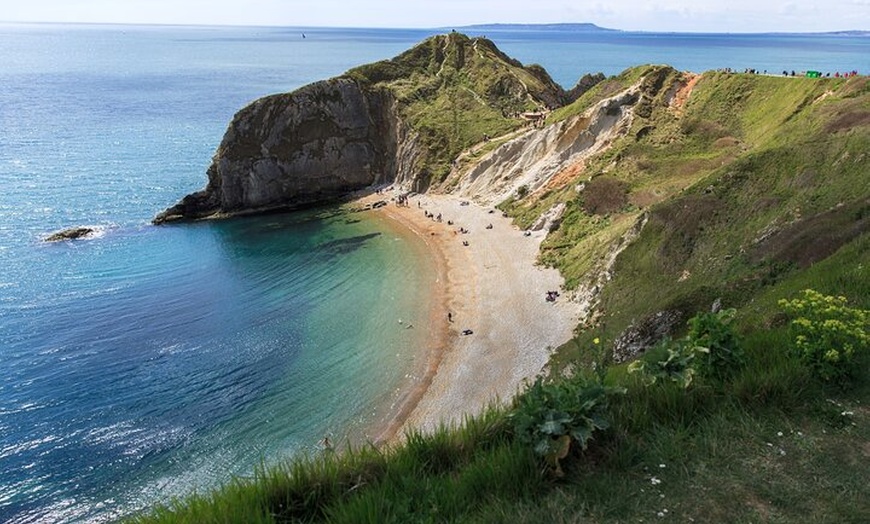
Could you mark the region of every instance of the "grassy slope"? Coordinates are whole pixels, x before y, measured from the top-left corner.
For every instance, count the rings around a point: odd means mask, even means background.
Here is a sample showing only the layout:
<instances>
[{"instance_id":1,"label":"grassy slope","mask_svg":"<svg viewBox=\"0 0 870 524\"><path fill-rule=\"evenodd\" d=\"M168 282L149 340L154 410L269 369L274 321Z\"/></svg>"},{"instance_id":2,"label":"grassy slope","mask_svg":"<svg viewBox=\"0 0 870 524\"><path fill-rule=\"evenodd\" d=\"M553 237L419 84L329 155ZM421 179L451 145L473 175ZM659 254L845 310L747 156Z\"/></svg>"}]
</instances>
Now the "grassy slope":
<instances>
[{"instance_id":1,"label":"grassy slope","mask_svg":"<svg viewBox=\"0 0 870 524\"><path fill-rule=\"evenodd\" d=\"M687 315L708 308L717 297L728 307L748 304L778 281L829 256L842 245L855 241L870 229L870 156L870 129L867 125L870 106L870 84L867 79L820 81L709 73L699 82L681 118L662 108L653 111L649 119L636 119L634 128L662 122L661 128L627 138L606 156L618 158L615 169L611 159L590 166L589 175L623 180L627 193L625 207L604 217L584 210L584 194L572 196L562 227L544 243L542 259L563 271L569 286L577 284L607 241L617 237L644 211L650 219L639 238L617 258L614 280L605 287L602 297L603 320L592 330L586 331L562 350L556 367L577 358L579 348L598 336L606 347L629 325L661 310L679 310Z\"/></svg>"},{"instance_id":2,"label":"grassy slope","mask_svg":"<svg viewBox=\"0 0 870 524\"><path fill-rule=\"evenodd\" d=\"M631 378L620 374L625 365L608 368L629 387L629 393L616 408L614 426L621 429L603 445L602 457L584 457L569 474L565 485L547 494L534 505L521 505L529 516L516 522L623 522L657 518L657 512L668 509L667 516L681 522L861 522L870 520L870 471L865 466L870 454L870 374L865 372L858 387L845 391L818 383L806 371L787 358L788 330L774 303L808 287L830 294L847 293L854 307L870 309L870 281L867 255L870 239L866 236L806 270L793 272L756 295L756 300L739 310L738 327L742 331L749 362L746 369L723 387L705 383L686 391L673 387L632 384ZM572 508L584 507L582 519ZM542 507L556 514L551 520ZM652 476L663 481L653 486ZM860 365L867 371L867 359Z\"/></svg>"},{"instance_id":3,"label":"grassy slope","mask_svg":"<svg viewBox=\"0 0 870 524\"><path fill-rule=\"evenodd\" d=\"M405 120L420 136L422 156L415 168L425 185L441 182L450 171L452 161L463 150L482 141L485 134L495 138L521 126L526 122L514 115L521 112L539 110L549 105L558 104L565 95L544 70L536 66L525 67L501 53L490 41L482 38L471 39L459 33L431 37L412 49L392 59L351 69L347 74L361 82L392 91L397 97L401 114Z\"/></svg>"},{"instance_id":4,"label":"grassy slope","mask_svg":"<svg viewBox=\"0 0 870 524\"><path fill-rule=\"evenodd\" d=\"M701 80L681 117L665 110L663 98L651 97L648 116L636 119L630 137L588 166L589 190L577 195L572 185L507 206L517 215L548 207L555 201L568 201L569 210L558 233L547 241L545 257L576 282L601 251L585 255L576 246L604 246L645 211L650 219L638 240L618 258L614 280L604 290L602 322L561 348L553 369L600 364L610 383L628 389L610 408L611 430L596 435L587 451L574 450L562 463L567 475L558 480L515 438L507 411L491 411L458 430L444 430L431 437L412 436L408 444L388 453L369 449L324 456L260 473L258 482L235 482L221 492L185 500L135 520L142 522L614 522L668 520L687 522L870 522L870 374L864 372L852 389L842 390L820 383L787 355L787 325L775 302L807 287L849 297L853 306L870 310L870 236L866 232L870 178L868 166L870 107L867 79L829 80L782 79L710 73ZM749 364L727 383L697 381L688 391L667 385L645 385L606 358L608 343L632 321L661 309L705 310L715 297L738 309L737 321ZM631 84L641 76L637 69L594 89L561 116L589 105L620 83ZM662 83L678 77L676 71L658 70Z\"/></svg>"}]
</instances>

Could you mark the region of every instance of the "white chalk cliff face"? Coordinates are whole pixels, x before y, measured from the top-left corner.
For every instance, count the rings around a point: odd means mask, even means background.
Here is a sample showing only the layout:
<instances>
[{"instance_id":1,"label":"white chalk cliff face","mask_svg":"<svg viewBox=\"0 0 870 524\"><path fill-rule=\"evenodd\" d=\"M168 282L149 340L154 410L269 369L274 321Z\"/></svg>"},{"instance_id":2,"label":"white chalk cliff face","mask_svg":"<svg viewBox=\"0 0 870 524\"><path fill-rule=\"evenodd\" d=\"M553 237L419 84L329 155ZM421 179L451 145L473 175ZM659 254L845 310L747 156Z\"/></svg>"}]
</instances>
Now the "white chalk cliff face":
<instances>
[{"instance_id":1,"label":"white chalk cliff face","mask_svg":"<svg viewBox=\"0 0 870 524\"><path fill-rule=\"evenodd\" d=\"M641 97L638 84L618 94L600 102L584 113L542 128L531 130L506 142L480 160L463 173L458 173L459 183L451 183L459 195L473 198L483 205L495 205L511 197L521 187L525 186L530 194L546 185L568 166L574 165L606 149L616 138L625 134L631 126L633 107Z\"/></svg>"}]
</instances>

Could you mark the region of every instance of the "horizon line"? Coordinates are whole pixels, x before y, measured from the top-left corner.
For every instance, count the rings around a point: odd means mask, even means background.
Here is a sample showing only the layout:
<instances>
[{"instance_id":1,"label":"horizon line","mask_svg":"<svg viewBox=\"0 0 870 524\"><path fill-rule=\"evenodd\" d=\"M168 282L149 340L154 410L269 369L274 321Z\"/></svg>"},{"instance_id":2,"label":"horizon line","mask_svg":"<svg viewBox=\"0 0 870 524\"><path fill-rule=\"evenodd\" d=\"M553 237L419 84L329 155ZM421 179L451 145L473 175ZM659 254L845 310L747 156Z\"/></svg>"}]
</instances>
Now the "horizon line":
<instances>
[{"instance_id":1,"label":"horizon line","mask_svg":"<svg viewBox=\"0 0 870 524\"><path fill-rule=\"evenodd\" d=\"M95 22L73 21L34 21L0 20L0 25L45 25L68 26L115 26L138 27L179 27L202 28L258 28L279 29L283 28L304 29L386 30L407 31L450 31L456 29L474 29L478 28L517 27L592 26L597 29L588 32L623 33L631 33L704 35L825 35L849 33L870 35L870 30L858 29L844 29L820 31L750 31L746 32L721 30L713 31L677 31L671 30L619 29L600 26L592 22L575 22L527 23L505 22L477 23L453 26L419 27L377 26L278 25L262 24L228 24L141 22Z\"/></svg>"}]
</instances>

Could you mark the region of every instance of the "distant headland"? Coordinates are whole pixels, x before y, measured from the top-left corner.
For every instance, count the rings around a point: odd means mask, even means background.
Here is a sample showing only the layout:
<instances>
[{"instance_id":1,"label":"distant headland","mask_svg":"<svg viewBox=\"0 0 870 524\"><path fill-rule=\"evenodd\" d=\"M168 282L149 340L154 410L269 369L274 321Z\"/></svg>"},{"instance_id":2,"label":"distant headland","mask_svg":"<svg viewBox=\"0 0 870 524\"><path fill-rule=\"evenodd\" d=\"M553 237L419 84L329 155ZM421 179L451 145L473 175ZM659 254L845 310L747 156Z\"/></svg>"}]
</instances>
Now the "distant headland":
<instances>
[{"instance_id":1,"label":"distant headland","mask_svg":"<svg viewBox=\"0 0 870 524\"><path fill-rule=\"evenodd\" d=\"M489 30L493 31L504 30L516 31L521 30L548 31L585 32L621 32L621 30L601 27L593 23L563 23L541 24L515 24L509 23L503 24L497 23L495 24L480 24L458 27L461 31L476 31Z\"/></svg>"}]
</instances>

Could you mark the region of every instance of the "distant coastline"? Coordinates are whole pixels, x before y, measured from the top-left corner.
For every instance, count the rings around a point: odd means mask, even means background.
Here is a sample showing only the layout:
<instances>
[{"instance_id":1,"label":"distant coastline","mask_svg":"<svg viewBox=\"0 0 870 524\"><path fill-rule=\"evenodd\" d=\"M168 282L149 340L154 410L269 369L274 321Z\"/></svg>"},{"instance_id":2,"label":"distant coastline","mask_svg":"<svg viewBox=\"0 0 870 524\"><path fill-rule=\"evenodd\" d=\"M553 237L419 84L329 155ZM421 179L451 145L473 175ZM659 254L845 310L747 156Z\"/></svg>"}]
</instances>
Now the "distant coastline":
<instances>
[{"instance_id":1,"label":"distant coastline","mask_svg":"<svg viewBox=\"0 0 870 524\"><path fill-rule=\"evenodd\" d=\"M140 24L113 22L60 22L0 20L0 26L39 26L90 27L158 27L177 28L246 28L250 29L261 28L300 31L333 30L354 31L418 31L425 34L436 34L455 30L459 31L554 32L571 33L625 35L702 35L727 36L802 36L806 37L821 36L870 37L870 30L858 29L849 29L829 31L749 31L745 32L735 31L665 31L611 28L599 26L594 23L546 23L538 24L504 23L480 24L433 27L366 27L301 25L297 26L269 25L259 26L199 24Z\"/></svg>"},{"instance_id":2,"label":"distant coastline","mask_svg":"<svg viewBox=\"0 0 870 524\"><path fill-rule=\"evenodd\" d=\"M857 30L859 29L813 32L798 31L794 32L775 31L747 32L671 31L631 30L601 27L593 23L563 23L541 24L478 24L456 27L457 30L470 31L543 31L589 33L634 34L700 35L757 36L830 36L863 37L870 37L870 30ZM439 30L448 30L451 28L435 28Z\"/></svg>"},{"instance_id":3,"label":"distant coastline","mask_svg":"<svg viewBox=\"0 0 870 524\"><path fill-rule=\"evenodd\" d=\"M523 30L530 30L588 32L626 32L620 29L605 28L592 23L563 23L541 24L524 24L502 23L497 23L493 24L477 24L457 27L457 29L468 30L508 30L512 31ZM449 28L439 28L443 30Z\"/></svg>"}]
</instances>

